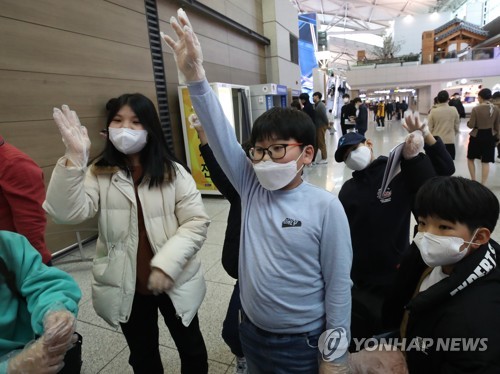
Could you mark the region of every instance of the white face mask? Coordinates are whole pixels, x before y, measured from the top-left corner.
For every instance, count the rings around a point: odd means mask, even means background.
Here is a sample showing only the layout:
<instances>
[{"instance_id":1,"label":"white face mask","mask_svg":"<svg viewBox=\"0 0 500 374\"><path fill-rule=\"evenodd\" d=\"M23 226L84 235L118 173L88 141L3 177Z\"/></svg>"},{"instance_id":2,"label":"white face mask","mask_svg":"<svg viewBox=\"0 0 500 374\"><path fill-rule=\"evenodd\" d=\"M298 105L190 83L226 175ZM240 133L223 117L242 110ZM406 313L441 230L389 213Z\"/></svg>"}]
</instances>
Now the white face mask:
<instances>
[{"instance_id":1,"label":"white face mask","mask_svg":"<svg viewBox=\"0 0 500 374\"><path fill-rule=\"evenodd\" d=\"M147 130L135 130L124 128L109 128L109 138L113 145L121 152L128 155L140 152L143 149L147 142Z\"/></svg>"},{"instance_id":2,"label":"white face mask","mask_svg":"<svg viewBox=\"0 0 500 374\"><path fill-rule=\"evenodd\" d=\"M304 151L302 151L298 158L287 163L278 163L271 160L265 161L261 161L253 165L254 170L261 185L266 189L272 191L278 190L288 185L302 169L304 165L302 165L300 169L297 169L297 161L302 155Z\"/></svg>"},{"instance_id":3,"label":"white face mask","mask_svg":"<svg viewBox=\"0 0 500 374\"><path fill-rule=\"evenodd\" d=\"M351 169L357 171L362 170L370 164L372 155L371 153L371 149L366 146L362 145L357 148L351 151L345 160L345 164Z\"/></svg>"},{"instance_id":4,"label":"white face mask","mask_svg":"<svg viewBox=\"0 0 500 374\"><path fill-rule=\"evenodd\" d=\"M345 103L349 103L349 99L348 98L344 98L343 101Z\"/></svg>"},{"instance_id":5,"label":"white face mask","mask_svg":"<svg viewBox=\"0 0 500 374\"><path fill-rule=\"evenodd\" d=\"M440 236L429 233L418 232L414 238L415 243L419 249L423 260L429 267L434 267L454 264L462 260L467 253L471 244L475 244L472 242L467 242L458 237L444 236ZM464 244L468 244L467 248L460 250L461 246ZM473 239L476 234L477 229L473 236Z\"/></svg>"}]
</instances>

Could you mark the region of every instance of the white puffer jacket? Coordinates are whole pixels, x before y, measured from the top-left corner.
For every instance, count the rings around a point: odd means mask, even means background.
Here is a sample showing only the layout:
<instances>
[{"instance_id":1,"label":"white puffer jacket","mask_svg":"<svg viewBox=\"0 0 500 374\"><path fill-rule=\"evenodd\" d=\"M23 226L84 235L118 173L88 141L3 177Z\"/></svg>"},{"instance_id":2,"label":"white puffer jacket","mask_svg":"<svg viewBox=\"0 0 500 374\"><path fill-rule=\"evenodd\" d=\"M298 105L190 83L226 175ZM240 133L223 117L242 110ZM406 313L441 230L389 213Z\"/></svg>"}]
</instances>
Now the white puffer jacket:
<instances>
[{"instance_id":1,"label":"white puffer jacket","mask_svg":"<svg viewBox=\"0 0 500 374\"><path fill-rule=\"evenodd\" d=\"M62 224L77 224L98 214L99 231L93 268L92 300L96 313L116 329L120 322L127 322L131 312L136 280L136 261L138 242L138 223L136 198L132 178L118 168L107 168L92 166L89 170L65 166L67 159L63 157L58 162L53 172L43 207L55 222ZM191 175L181 166L176 163L176 175L173 183L164 183L162 187L149 189L149 178L145 177L137 189L143 210L144 222L154 256L150 266L159 268L174 279L175 285L168 293L179 316L186 327L190 324L203 300L206 290L200 262L196 255L205 240L210 221L204 209L200 194Z\"/></svg>"}]
</instances>

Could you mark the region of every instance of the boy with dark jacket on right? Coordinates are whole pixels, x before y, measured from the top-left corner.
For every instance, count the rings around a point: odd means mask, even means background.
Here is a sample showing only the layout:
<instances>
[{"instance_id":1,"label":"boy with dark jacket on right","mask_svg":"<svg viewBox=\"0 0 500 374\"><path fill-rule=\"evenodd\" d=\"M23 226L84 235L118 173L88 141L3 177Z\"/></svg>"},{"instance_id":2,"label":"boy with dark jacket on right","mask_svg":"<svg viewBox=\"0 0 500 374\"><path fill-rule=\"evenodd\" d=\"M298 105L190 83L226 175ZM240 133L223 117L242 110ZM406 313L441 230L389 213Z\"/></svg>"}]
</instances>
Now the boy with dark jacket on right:
<instances>
[{"instance_id":1,"label":"boy with dark jacket on right","mask_svg":"<svg viewBox=\"0 0 500 374\"><path fill-rule=\"evenodd\" d=\"M418 349L405 349L409 373L500 373L500 331L497 318L500 314L500 270L496 267L500 246L490 238L499 217L499 202L495 195L480 183L459 177L435 177L424 184L416 194L415 211L418 217L418 232L408 252L403 259L392 291L384 304L383 317L387 328L400 328L401 335L407 342L415 340L428 343L419 345Z\"/></svg>"},{"instance_id":2,"label":"boy with dark jacket on right","mask_svg":"<svg viewBox=\"0 0 500 374\"><path fill-rule=\"evenodd\" d=\"M358 133L349 133L340 138L335 156L337 162L344 162L348 168L353 170L352 178L345 182L339 192L339 198L344 208L349 221L353 250L353 264L351 274L354 285L352 292L353 298L353 311L351 325L352 338L368 338L381 332L381 310L384 299L396 276L403 252L407 249L410 243L411 216L414 198L419 188L429 179L437 175L450 175L455 172L454 163L441 140L433 136L420 121L411 116L406 119L406 127L409 132L402 152L401 171L393 178L383 196L378 196L388 162L388 158L384 156L375 157L373 143Z\"/></svg>"}]
</instances>

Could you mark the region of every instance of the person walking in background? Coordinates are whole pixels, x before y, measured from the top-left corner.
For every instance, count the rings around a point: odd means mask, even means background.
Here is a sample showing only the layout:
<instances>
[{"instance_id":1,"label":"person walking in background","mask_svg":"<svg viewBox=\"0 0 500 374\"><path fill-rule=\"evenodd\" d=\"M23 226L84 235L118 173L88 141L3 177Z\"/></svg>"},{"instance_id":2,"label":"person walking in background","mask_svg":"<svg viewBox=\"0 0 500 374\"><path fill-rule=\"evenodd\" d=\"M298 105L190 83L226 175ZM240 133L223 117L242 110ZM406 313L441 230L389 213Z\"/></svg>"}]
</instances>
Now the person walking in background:
<instances>
[{"instance_id":1,"label":"person walking in background","mask_svg":"<svg viewBox=\"0 0 500 374\"><path fill-rule=\"evenodd\" d=\"M500 111L500 91L496 91L498 92L493 93L491 101ZM500 143L498 143L497 146L497 155L496 162L500 162Z\"/></svg>"},{"instance_id":2,"label":"person walking in background","mask_svg":"<svg viewBox=\"0 0 500 374\"><path fill-rule=\"evenodd\" d=\"M367 130L368 122L368 111L367 106L363 104L361 98L357 97L353 100L356 110L356 116L350 117L350 120L356 123L355 129L359 134L364 135Z\"/></svg>"},{"instance_id":3,"label":"person walking in background","mask_svg":"<svg viewBox=\"0 0 500 374\"><path fill-rule=\"evenodd\" d=\"M328 112L328 128L330 132L330 135L335 135L333 134L337 131L335 127L335 119L331 109L329 109Z\"/></svg>"},{"instance_id":4,"label":"person walking in background","mask_svg":"<svg viewBox=\"0 0 500 374\"><path fill-rule=\"evenodd\" d=\"M316 124L316 112L313 106L310 101L310 98L308 93L301 93L299 97L299 100L302 106L302 111L303 111L310 117L314 124L315 122Z\"/></svg>"},{"instance_id":5,"label":"person walking in background","mask_svg":"<svg viewBox=\"0 0 500 374\"><path fill-rule=\"evenodd\" d=\"M349 128L353 127L355 125L350 124L346 124L346 120L348 122L352 122L350 118L356 116L356 110L355 105L351 102L350 97L348 94L344 94L342 98L343 98L343 103L344 103L341 109L341 113L340 120L342 136L346 134L349 126Z\"/></svg>"},{"instance_id":6,"label":"person walking in background","mask_svg":"<svg viewBox=\"0 0 500 374\"><path fill-rule=\"evenodd\" d=\"M43 263L51 265L51 252L47 249L45 239L45 231L47 222L45 212L42 207L45 197L45 189L43 173L39 166L27 155L12 145L7 143L0 135L0 230L16 232L26 237L34 248L41 254Z\"/></svg>"},{"instance_id":7,"label":"person walking in background","mask_svg":"<svg viewBox=\"0 0 500 374\"><path fill-rule=\"evenodd\" d=\"M401 104L398 100L395 104L395 108L396 118L397 120L401 120Z\"/></svg>"},{"instance_id":8,"label":"person walking in background","mask_svg":"<svg viewBox=\"0 0 500 374\"><path fill-rule=\"evenodd\" d=\"M387 117L387 118L390 122L392 119L393 114L394 110L394 105L392 101L390 99L387 103L386 107Z\"/></svg>"},{"instance_id":9,"label":"person walking in background","mask_svg":"<svg viewBox=\"0 0 500 374\"><path fill-rule=\"evenodd\" d=\"M129 362L135 373L164 373L159 348L158 309L161 313L179 352L182 374L202 374L208 372L207 350L199 326L197 311L203 300L206 289L200 262L196 255L205 240L209 223L199 192L192 177L170 152L165 140L154 104L142 94L124 94L108 103L107 129L109 134L104 150L87 169L90 144L86 128L81 125L76 113L63 104L62 110L54 108L53 116L66 146L66 153L56 164L48 188L44 208L58 224L77 224L98 214L98 233L96 253L93 265L92 302L96 313L114 328L121 327L130 351Z\"/></svg>"},{"instance_id":10,"label":"person walking in background","mask_svg":"<svg viewBox=\"0 0 500 374\"><path fill-rule=\"evenodd\" d=\"M437 98L438 103L433 107L428 116L428 129L433 135L441 138L448 152L454 161L455 159L455 139L459 132L460 120L458 113L454 108L448 105L449 95L446 90L443 90L438 93Z\"/></svg>"},{"instance_id":11,"label":"person walking in background","mask_svg":"<svg viewBox=\"0 0 500 374\"><path fill-rule=\"evenodd\" d=\"M472 109L470 120L468 121L467 126L473 130L470 133L469 144L467 152L467 157L468 167L472 180L476 180L475 159L480 159L482 167L481 182L484 186L488 178L489 172L489 163L494 163L495 159L495 145L498 143L500 134L500 110L494 104L490 102L492 94L490 89L484 88L478 92L478 98L479 104Z\"/></svg>"},{"instance_id":12,"label":"person walking in background","mask_svg":"<svg viewBox=\"0 0 500 374\"><path fill-rule=\"evenodd\" d=\"M458 113L460 118L465 118L466 116L465 109L461 101L459 93L454 93L452 97L449 101L449 106L455 107Z\"/></svg>"},{"instance_id":13,"label":"person walking in background","mask_svg":"<svg viewBox=\"0 0 500 374\"><path fill-rule=\"evenodd\" d=\"M401 113L401 114L400 118L404 123L405 113L408 109L408 105L405 100L402 100L400 107Z\"/></svg>"},{"instance_id":14,"label":"person walking in background","mask_svg":"<svg viewBox=\"0 0 500 374\"><path fill-rule=\"evenodd\" d=\"M376 117L377 127L381 127L384 128L385 126L385 122L384 124L385 118L385 106L384 101L380 101L377 106L376 113Z\"/></svg>"},{"instance_id":15,"label":"person walking in background","mask_svg":"<svg viewBox=\"0 0 500 374\"><path fill-rule=\"evenodd\" d=\"M313 95L313 100L315 104L316 117L315 127L316 125L316 141L317 147L316 152L317 153L318 150L321 151L321 159L318 164L327 164L327 149L325 140L325 136L329 121L324 103L321 101L322 95L320 92L315 92ZM316 160L316 154L315 155Z\"/></svg>"}]
</instances>

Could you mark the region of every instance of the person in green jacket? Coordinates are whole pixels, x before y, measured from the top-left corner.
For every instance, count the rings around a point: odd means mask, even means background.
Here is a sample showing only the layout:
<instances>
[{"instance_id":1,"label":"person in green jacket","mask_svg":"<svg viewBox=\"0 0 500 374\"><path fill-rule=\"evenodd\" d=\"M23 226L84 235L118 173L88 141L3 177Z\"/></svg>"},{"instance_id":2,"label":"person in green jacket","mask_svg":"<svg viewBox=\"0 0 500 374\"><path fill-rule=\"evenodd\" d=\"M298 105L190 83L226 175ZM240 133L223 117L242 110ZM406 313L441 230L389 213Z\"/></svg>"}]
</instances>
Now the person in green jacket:
<instances>
[{"instance_id":1,"label":"person in green jacket","mask_svg":"<svg viewBox=\"0 0 500 374\"><path fill-rule=\"evenodd\" d=\"M9 373L33 373L42 374L57 373L64 365L63 361L66 353L76 341L75 331L78 308L81 292L77 284L70 275L56 268L43 265L41 256L30 244L24 236L8 231L0 231L0 374Z\"/></svg>"}]
</instances>

